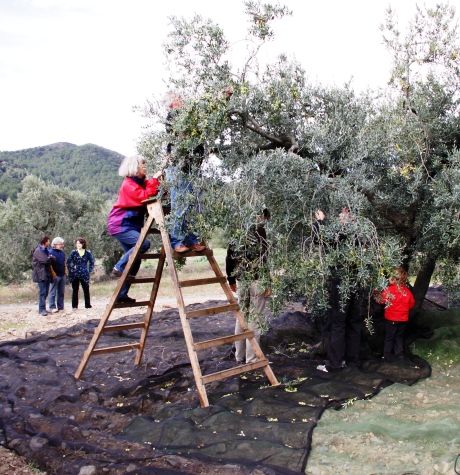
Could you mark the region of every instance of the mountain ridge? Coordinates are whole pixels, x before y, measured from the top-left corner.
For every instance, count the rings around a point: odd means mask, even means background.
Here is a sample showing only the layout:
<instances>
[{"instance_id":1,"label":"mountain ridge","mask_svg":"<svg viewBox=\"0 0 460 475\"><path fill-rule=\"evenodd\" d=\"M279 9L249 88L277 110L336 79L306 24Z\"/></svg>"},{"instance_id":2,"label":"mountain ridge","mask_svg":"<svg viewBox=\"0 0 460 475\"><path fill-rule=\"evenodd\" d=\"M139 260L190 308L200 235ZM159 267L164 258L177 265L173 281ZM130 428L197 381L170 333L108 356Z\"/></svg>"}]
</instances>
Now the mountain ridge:
<instances>
[{"instance_id":1,"label":"mountain ridge","mask_svg":"<svg viewBox=\"0 0 460 475\"><path fill-rule=\"evenodd\" d=\"M21 180L29 174L37 176L48 182L84 192L97 191L108 198L117 194L123 178L118 176L118 168L124 156L116 152L94 144L77 145L66 142L57 142L52 144L14 151L6 151L0 152L0 200L5 201L9 198L14 200L22 189Z\"/></svg>"}]
</instances>

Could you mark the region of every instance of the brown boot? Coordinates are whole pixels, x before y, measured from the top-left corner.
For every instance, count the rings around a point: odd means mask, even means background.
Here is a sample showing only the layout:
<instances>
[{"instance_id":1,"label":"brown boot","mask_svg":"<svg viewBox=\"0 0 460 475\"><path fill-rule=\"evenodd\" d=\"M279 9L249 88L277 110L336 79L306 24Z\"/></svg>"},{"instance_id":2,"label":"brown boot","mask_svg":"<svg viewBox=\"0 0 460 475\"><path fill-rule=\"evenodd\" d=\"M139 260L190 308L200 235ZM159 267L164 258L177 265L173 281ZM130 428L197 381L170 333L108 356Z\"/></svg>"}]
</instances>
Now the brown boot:
<instances>
[{"instance_id":1,"label":"brown boot","mask_svg":"<svg viewBox=\"0 0 460 475\"><path fill-rule=\"evenodd\" d=\"M174 250L176 252L177 252L181 253L186 252L190 250L187 246L183 245L181 245L177 246Z\"/></svg>"},{"instance_id":2,"label":"brown boot","mask_svg":"<svg viewBox=\"0 0 460 475\"><path fill-rule=\"evenodd\" d=\"M189 246L190 250L192 250L198 252L202 251L206 249L206 246L201 245L197 244L192 244L194 245Z\"/></svg>"}]
</instances>

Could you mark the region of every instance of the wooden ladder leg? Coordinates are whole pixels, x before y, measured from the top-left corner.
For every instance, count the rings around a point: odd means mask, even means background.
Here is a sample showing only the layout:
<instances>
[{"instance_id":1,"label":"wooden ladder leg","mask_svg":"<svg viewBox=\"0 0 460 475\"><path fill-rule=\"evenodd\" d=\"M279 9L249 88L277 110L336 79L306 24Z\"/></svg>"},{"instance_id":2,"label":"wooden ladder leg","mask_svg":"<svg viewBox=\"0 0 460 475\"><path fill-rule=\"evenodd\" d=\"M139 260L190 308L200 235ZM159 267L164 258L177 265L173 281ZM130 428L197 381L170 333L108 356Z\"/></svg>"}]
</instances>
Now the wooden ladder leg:
<instances>
[{"instance_id":1,"label":"wooden ladder leg","mask_svg":"<svg viewBox=\"0 0 460 475\"><path fill-rule=\"evenodd\" d=\"M183 330L189 357L200 401L202 407L208 407L209 403L205 387L202 381L202 374L197 354L194 348L194 342L189 322L186 315L184 302L179 282L172 255L173 251L170 242L169 234L164 225L164 220L163 211L161 206L157 206L152 209L156 221L160 229L162 238L163 245L166 255L166 260L168 264L170 275L175 293L181 322Z\"/></svg>"},{"instance_id":2,"label":"wooden ladder leg","mask_svg":"<svg viewBox=\"0 0 460 475\"><path fill-rule=\"evenodd\" d=\"M158 293L160 283L164 266L166 253L165 253L164 244L161 249L160 256L157 267L155 275L155 281L153 285L148 307L145 318L144 327L142 330L140 340L140 347L137 351L135 361L135 365L140 364L143 354L145 346L146 340L150 325L154 307Z\"/></svg>"},{"instance_id":3,"label":"wooden ladder leg","mask_svg":"<svg viewBox=\"0 0 460 475\"><path fill-rule=\"evenodd\" d=\"M250 337L247 339L253 348L256 355L259 360L260 361L265 359L265 356L260 347L255 337ZM221 282L221 286L229 302L232 304L237 302L231 290L227 281ZM263 368L263 369L267 377L272 385L280 385L270 366L268 365ZM223 276L222 272L213 255L208 255L208 260L217 277L221 277ZM244 331L247 331L247 325L244 316L240 309L236 311L234 311L235 315Z\"/></svg>"},{"instance_id":4,"label":"wooden ladder leg","mask_svg":"<svg viewBox=\"0 0 460 475\"><path fill-rule=\"evenodd\" d=\"M97 343L108 320L113 309L113 306L107 305L104 313L101 319L97 328L95 329L94 334L89 345L84 353L83 357L79 366L75 374L75 378L79 379L83 373L86 366Z\"/></svg>"}]
</instances>

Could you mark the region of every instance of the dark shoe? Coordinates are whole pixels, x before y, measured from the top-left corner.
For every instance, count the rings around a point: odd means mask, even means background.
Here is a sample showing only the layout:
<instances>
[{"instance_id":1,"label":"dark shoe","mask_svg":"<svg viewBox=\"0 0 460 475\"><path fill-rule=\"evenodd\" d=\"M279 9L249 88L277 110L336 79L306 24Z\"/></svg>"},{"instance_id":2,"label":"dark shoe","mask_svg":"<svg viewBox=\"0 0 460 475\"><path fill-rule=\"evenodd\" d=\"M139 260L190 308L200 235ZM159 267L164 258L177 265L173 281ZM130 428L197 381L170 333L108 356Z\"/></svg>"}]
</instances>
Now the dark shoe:
<instances>
[{"instance_id":1,"label":"dark shoe","mask_svg":"<svg viewBox=\"0 0 460 475\"><path fill-rule=\"evenodd\" d=\"M89 306L85 306L86 310L87 309L93 308L92 307L90 304Z\"/></svg>"},{"instance_id":2,"label":"dark shoe","mask_svg":"<svg viewBox=\"0 0 460 475\"><path fill-rule=\"evenodd\" d=\"M179 245L181 246L177 246L174 250L176 252L183 253L181 252L186 252L190 250L189 247L188 247L184 245Z\"/></svg>"},{"instance_id":3,"label":"dark shoe","mask_svg":"<svg viewBox=\"0 0 460 475\"><path fill-rule=\"evenodd\" d=\"M120 271L114 267L110 275L111 278L118 278L122 276L122 271Z\"/></svg>"},{"instance_id":4,"label":"dark shoe","mask_svg":"<svg viewBox=\"0 0 460 475\"><path fill-rule=\"evenodd\" d=\"M116 301L118 303L127 303L136 302L136 299L132 298L131 298L128 296L124 297L118 297Z\"/></svg>"},{"instance_id":5,"label":"dark shoe","mask_svg":"<svg viewBox=\"0 0 460 475\"><path fill-rule=\"evenodd\" d=\"M38 313L42 316L47 316L48 314L48 312L44 311L42 311Z\"/></svg>"},{"instance_id":6,"label":"dark shoe","mask_svg":"<svg viewBox=\"0 0 460 475\"><path fill-rule=\"evenodd\" d=\"M193 251L200 252L206 249L206 246L201 245L197 244L192 244L194 245L187 246Z\"/></svg>"}]
</instances>

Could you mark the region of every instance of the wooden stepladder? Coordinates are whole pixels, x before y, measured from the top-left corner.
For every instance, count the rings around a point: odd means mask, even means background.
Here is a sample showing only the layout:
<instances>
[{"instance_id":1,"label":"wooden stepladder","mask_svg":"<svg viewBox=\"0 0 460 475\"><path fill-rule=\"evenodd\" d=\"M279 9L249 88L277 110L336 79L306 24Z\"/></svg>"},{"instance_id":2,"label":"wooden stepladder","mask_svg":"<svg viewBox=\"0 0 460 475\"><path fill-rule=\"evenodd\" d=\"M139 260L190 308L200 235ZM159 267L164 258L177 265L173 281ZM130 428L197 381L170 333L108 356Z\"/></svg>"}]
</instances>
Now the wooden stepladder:
<instances>
[{"instance_id":1,"label":"wooden stepladder","mask_svg":"<svg viewBox=\"0 0 460 475\"><path fill-rule=\"evenodd\" d=\"M167 229L165 229L163 207L157 199L150 199L143 202L147 205L148 216L140 235L116 288L96 329L89 345L75 374L76 379L81 377L91 356L95 355L136 349L135 365L140 364L145 346L149 328L165 262L167 262L174 290L186 344L202 408L209 405L205 384L257 369L263 369L272 386L279 384L254 336L254 332L248 330L243 315L235 298L210 249L199 252L193 251L178 253L172 250ZM252 346L258 359L256 363L246 364L211 374L203 375L199 363L197 351L230 343L247 339ZM194 318L227 312L233 311L244 329L242 333L200 342L194 342L189 320ZM220 283L230 304L201 310L186 311L181 288ZM173 259L180 257L203 256L207 257L216 277L179 281ZM137 328L141 329L140 339L138 343L111 347L95 348L103 333ZM153 283L149 301L116 303L121 289L125 283L133 284L142 283ZM113 325L106 325L114 308L140 307L147 306L145 318L142 322ZM128 275L135 259L158 259L155 276L151 278L134 278ZM161 233L162 245L160 253L140 253L140 249L147 235L153 233Z\"/></svg>"}]
</instances>

